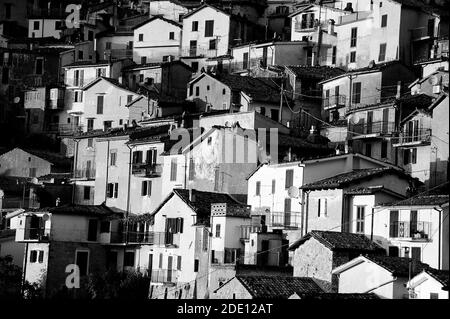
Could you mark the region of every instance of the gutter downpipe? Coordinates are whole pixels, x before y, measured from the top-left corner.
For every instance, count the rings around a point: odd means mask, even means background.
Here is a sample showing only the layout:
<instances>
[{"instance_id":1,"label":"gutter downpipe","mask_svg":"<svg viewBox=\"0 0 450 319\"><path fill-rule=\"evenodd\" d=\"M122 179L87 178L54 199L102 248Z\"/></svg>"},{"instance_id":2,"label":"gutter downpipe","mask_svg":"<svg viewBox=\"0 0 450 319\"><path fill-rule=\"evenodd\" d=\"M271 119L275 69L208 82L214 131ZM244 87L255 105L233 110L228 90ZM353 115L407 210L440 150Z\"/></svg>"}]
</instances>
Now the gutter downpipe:
<instances>
[{"instance_id":1,"label":"gutter downpipe","mask_svg":"<svg viewBox=\"0 0 450 319\"><path fill-rule=\"evenodd\" d=\"M371 231L370 240L373 241L373 236L374 220L375 208L372 208L371 224Z\"/></svg>"},{"instance_id":2,"label":"gutter downpipe","mask_svg":"<svg viewBox=\"0 0 450 319\"><path fill-rule=\"evenodd\" d=\"M309 207L309 195L310 191L308 189L306 192L306 206L305 223L305 230L304 234L306 235L308 232L308 223Z\"/></svg>"},{"instance_id":3,"label":"gutter downpipe","mask_svg":"<svg viewBox=\"0 0 450 319\"><path fill-rule=\"evenodd\" d=\"M105 205L107 200L108 186L109 168L110 143L110 140L108 138L107 145L107 149L106 166L106 171L105 188L105 195L104 199Z\"/></svg>"},{"instance_id":4,"label":"gutter downpipe","mask_svg":"<svg viewBox=\"0 0 450 319\"><path fill-rule=\"evenodd\" d=\"M76 178L76 170L78 159L79 147L79 143L80 141L76 139L74 139L74 141L76 144L75 153L75 157L73 167L73 178ZM72 192L72 204L76 203L75 202L75 191L76 185L77 184L73 183Z\"/></svg>"},{"instance_id":5,"label":"gutter downpipe","mask_svg":"<svg viewBox=\"0 0 450 319\"><path fill-rule=\"evenodd\" d=\"M126 207L125 226L125 238L124 255L124 259L125 257L126 249L128 242L129 219L128 219L130 211L130 196L131 184L132 164L132 148L134 147L131 147L127 144L126 144L129 149L129 165L128 176L127 203ZM124 261L122 264L122 271L125 271L124 266Z\"/></svg>"}]
</instances>

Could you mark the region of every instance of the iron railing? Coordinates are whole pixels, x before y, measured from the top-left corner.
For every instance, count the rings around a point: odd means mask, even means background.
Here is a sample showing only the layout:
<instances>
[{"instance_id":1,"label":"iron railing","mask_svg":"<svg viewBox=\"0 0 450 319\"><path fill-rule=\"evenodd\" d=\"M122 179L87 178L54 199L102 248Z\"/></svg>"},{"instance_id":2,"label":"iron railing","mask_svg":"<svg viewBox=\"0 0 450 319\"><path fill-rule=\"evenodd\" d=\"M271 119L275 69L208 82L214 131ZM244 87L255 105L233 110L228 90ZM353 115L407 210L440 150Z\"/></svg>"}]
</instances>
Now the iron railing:
<instances>
[{"instance_id":1,"label":"iron railing","mask_svg":"<svg viewBox=\"0 0 450 319\"><path fill-rule=\"evenodd\" d=\"M254 233L261 232L263 228L263 226L261 225L243 225L241 226L240 227L240 239L244 240L245 239L249 239L250 235L250 233Z\"/></svg>"},{"instance_id":2,"label":"iron railing","mask_svg":"<svg viewBox=\"0 0 450 319\"><path fill-rule=\"evenodd\" d=\"M89 180L91 179L95 179L96 173L96 172L95 168L86 169L86 168L84 169L79 169L75 170L73 177L73 178L80 179L85 179Z\"/></svg>"},{"instance_id":3,"label":"iron railing","mask_svg":"<svg viewBox=\"0 0 450 319\"><path fill-rule=\"evenodd\" d=\"M364 135L365 134L390 134L394 132L395 130L395 122L383 121L379 121L377 122L367 123L349 124L349 131L355 133Z\"/></svg>"},{"instance_id":4,"label":"iron railing","mask_svg":"<svg viewBox=\"0 0 450 319\"><path fill-rule=\"evenodd\" d=\"M170 269L157 269L155 270L151 270L149 273L151 274L150 281L153 283L176 283L178 278L179 272L178 270Z\"/></svg>"},{"instance_id":5,"label":"iron railing","mask_svg":"<svg viewBox=\"0 0 450 319\"><path fill-rule=\"evenodd\" d=\"M178 248L180 243L180 235L168 232L141 231L123 231L121 232L111 232L110 243L114 244L123 243L131 243L146 244L158 246L162 246L169 247L173 246Z\"/></svg>"},{"instance_id":6,"label":"iron railing","mask_svg":"<svg viewBox=\"0 0 450 319\"><path fill-rule=\"evenodd\" d=\"M267 217L266 224L267 226L288 229L296 229L300 228L301 224L301 213L299 212L271 212Z\"/></svg>"},{"instance_id":7,"label":"iron railing","mask_svg":"<svg viewBox=\"0 0 450 319\"><path fill-rule=\"evenodd\" d=\"M55 133L65 135L72 135L77 133L81 133L83 131L83 127L82 125L68 124L50 123L45 127L45 131L49 133Z\"/></svg>"},{"instance_id":8,"label":"iron railing","mask_svg":"<svg viewBox=\"0 0 450 319\"><path fill-rule=\"evenodd\" d=\"M42 227L36 228L31 228L25 227L24 230L24 240L30 240L45 241L49 241L50 239L50 230L51 229Z\"/></svg>"},{"instance_id":9,"label":"iron railing","mask_svg":"<svg viewBox=\"0 0 450 319\"><path fill-rule=\"evenodd\" d=\"M157 177L161 176L162 172L162 166L161 164L153 163L133 163L132 166L132 173L133 175L150 177Z\"/></svg>"},{"instance_id":10,"label":"iron railing","mask_svg":"<svg viewBox=\"0 0 450 319\"><path fill-rule=\"evenodd\" d=\"M346 102L346 96L344 95L333 95L335 96L331 96L323 100L323 105L324 109L327 109L332 107L345 106Z\"/></svg>"},{"instance_id":11,"label":"iron railing","mask_svg":"<svg viewBox=\"0 0 450 319\"><path fill-rule=\"evenodd\" d=\"M390 224L390 238L407 238L413 240L426 240L430 239L431 231L431 223L429 222L417 221L419 222L405 222L399 221L401 222L395 222Z\"/></svg>"},{"instance_id":12,"label":"iron railing","mask_svg":"<svg viewBox=\"0 0 450 319\"><path fill-rule=\"evenodd\" d=\"M417 129L412 131L412 132L408 130L404 132L401 132L398 137L394 139L393 144L399 144L396 146L399 146L411 143L411 144L424 143L430 143L431 141L431 129Z\"/></svg>"},{"instance_id":13,"label":"iron railing","mask_svg":"<svg viewBox=\"0 0 450 319\"><path fill-rule=\"evenodd\" d=\"M435 35L434 27L433 29L429 29L426 27L418 27L420 28L416 28L410 29L411 34L411 38L414 42L414 40L418 40L426 38L433 38L437 35Z\"/></svg>"}]
</instances>

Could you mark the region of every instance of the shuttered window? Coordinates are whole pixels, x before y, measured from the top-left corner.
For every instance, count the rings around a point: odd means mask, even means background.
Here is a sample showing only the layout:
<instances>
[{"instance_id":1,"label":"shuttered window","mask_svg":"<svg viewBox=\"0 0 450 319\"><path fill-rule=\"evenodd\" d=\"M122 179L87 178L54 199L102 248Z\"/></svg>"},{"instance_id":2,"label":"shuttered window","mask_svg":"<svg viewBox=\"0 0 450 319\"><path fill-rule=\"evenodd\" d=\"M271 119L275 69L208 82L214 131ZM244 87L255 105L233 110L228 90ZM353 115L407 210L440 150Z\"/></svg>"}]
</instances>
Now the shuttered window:
<instances>
[{"instance_id":1,"label":"shuttered window","mask_svg":"<svg viewBox=\"0 0 450 319\"><path fill-rule=\"evenodd\" d=\"M259 181L256 182L256 187L255 194L256 196L260 196L261 194L261 182Z\"/></svg>"},{"instance_id":2,"label":"shuttered window","mask_svg":"<svg viewBox=\"0 0 450 319\"><path fill-rule=\"evenodd\" d=\"M398 237L398 224L399 214L398 210L392 210L394 211L390 211L390 237L393 238Z\"/></svg>"},{"instance_id":3,"label":"shuttered window","mask_svg":"<svg viewBox=\"0 0 450 319\"><path fill-rule=\"evenodd\" d=\"M287 189L292 186L293 186L293 175L294 171L291 169L287 170L286 170L285 187Z\"/></svg>"},{"instance_id":4,"label":"shuttered window","mask_svg":"<svg viewBox=\"0 0 450 319\"><path fill-rule=\"evenodd\" d=\"M98 97L97 95L97 114L103 114L103 109L104 97L103 95L99 95Z\"/></svg>"},{"instance_id":5,"label":"shuttered window","mask_svg":"<svg viewBox=\"0 0 450 319\"><path fill-rule=\"evenodd\" d=\"M194 158L190 158L189 169L189 180L191 180L191 181L195 179L195 163Z\"/></svg>"},{"instance_id":6,"label":"shuttered window","mask_svg":"<svg viewBox=\"0 0 450 319\"><path fill-rule=\"evenodd\" d=\"M205 22L205 37L212 37L213 35L214 24L214 20L208 20L206 21Z\"/></svg>"},{"instance_id":7,"label":"shuttered window","mask_svg":"<svg viewBox=\"0 0 450 319\"><path fill-rule=\"evenodd\" d=\"M352 103L360 103L361 101L361 82L355 82L357 83L353 83L352 94Z\"/></svg>"},{"instance_id":8,"label":"shuttered window","mask_svg":"<svg viewBox=\"0 0 450 319\"><path fill-rule=\"evenodd\" d=\"M285 198L284 203L284 212L291 212L291 198Z\"/></svg>"},{"instance_id":9,"label":"shuttered window","mask_svg":"<svg viewBox=\"0 0 450 319\"><path fill-rule=\"evenodd\" d=\"M177 177L177 159L175 158L171 160L171 166L170 177L170 181L176 181Z\"/></svg>"}]
</instances>

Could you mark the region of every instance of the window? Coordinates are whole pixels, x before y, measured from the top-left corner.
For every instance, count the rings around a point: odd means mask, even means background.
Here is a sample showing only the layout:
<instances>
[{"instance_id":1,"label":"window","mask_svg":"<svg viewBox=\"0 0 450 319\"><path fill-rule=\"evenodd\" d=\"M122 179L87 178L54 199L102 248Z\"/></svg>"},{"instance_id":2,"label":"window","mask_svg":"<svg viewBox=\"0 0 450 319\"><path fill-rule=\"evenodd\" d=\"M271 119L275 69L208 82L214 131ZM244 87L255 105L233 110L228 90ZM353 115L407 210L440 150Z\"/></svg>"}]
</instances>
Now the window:
<instances>
[{"instance_id":1,"label":"window","mask_svg":"<svg viewBox=\"0 0 450 319\"><path fill-rule=\"evenodd\" d=\"M110 198L117 198L118 196L118 183L108 183L107 192L107 197Z\"/></svg>"},{"instance_id":2,"label":"window","mask_svg":"<svg viewBox=\"0 0 450 319\"><path fill-rule=\"evenodd\" d=\"M159 258L159 268L162 269L163 265L163 255L164 254L160 253Z\"/></svg>"},{"instance_id":3,"label":"window","mask_svg":"<svg viewBox=\"0 0 450 319\"><path fill-rule=\"evenodd\" d=\"M388 256L399 257L399 248L396 246L389 246L388 249Z\"/></svg>"},{"instance_id":4,"label":"window","mask_svg":"<svg viewBox=\"0 0 450 319\"><path fill-rule=\"evenodd\" d=\"M140 74L139 77L139 81L140 83L144 82L144 74Z\"/></svg>"},{"instance_id":5,"label":"window","mask_svg":"<svg viewBox=\"0 0 450 319\"><path fill-rule=\"evenodd\" d=\"M285 189L287 189L293 186L293 175L294 171L291 169L287 170L286 169L285 178Z\"/></svg>"},{"instance_id":6,"label":"window","mask_svg":"<svg viewBox=\"0 0 450 319\"><path fill-rule=\"evenodd\" d=\"M147 181L142 181L141 197L142 196L151 196L152 182L151 180Z\"/></svg>"},{"instance_id":7,"label":"window","mask_svg":"<svg viewBox=\"0 0 450 319\"><path fill-rule=\"evenodd\" d=\"M30 252L30 263L35 263L37 260L38 251L34 250L33 250L31 251Z\"/></svg>"},{"instance_id":8,"label":"window","mask_svg":"<svg viewBox=\"0 0 450 319\"><path fill-rule=\"evenodd\" d=\"M189 167L189 180L191 181L195 179L195 161L193 157L190 158Z\"/></svg>"},{"instance_id":9,"label":"window","mask_svg":"<svg viewBox=\"0 0 450 319\"><path fill-rule=\"evenodd\" d=\"M36 61L35 70L35 74L38 75L42 75L43 73L43 66L44 62L43 58L37 58Z\"/></svg>"},{"instance_id":10,"label":"window","mask_svg":"<svg viewBox=\"0 0 450 319\"><path fill-rule=\"evenodd\" d=\"M11 8L12 4L10 3L5 3L4 5L5 15L5 19L11 19Z\"/></svg>"},{"instance_id":11,"label":"window","mask_svg":"<svg viewBox=\"0 0 450 319\"><path fill-rule=\"evenodd\" d=\"M182 22L183 18L183 14L179 14L178 21L178 22Z\"/></svg>"},{"instance_id":12,"label":"window","mask_svg":"<svg viewBox=\"0 0 450 319\"><path fill-rule=\"evenodd\" d=\"M398 229L399 211L397 210L393 210L391 211L390 212L390 219L389 223L390 227L390 231L389 235L391 238L395 238L398 237Z\"/></svg>"},{"instance_id":13,"label":"window","mask_svg":"<svg viewBox=\"0 0 450 319\"><path fill-rule=\"evenodd\" d=\"M166 233L174 234L179 233L183 233L183 229L184 219L182 218L167 218L166 221L165 230L166 228Z\"/></svg>"},{"instance_id":14,"label":"window","mask_svg":"<svg viewBox=\"0 0 450 319\"><path fill-rule=\"evenodd\" d=\"M284 210L285 214L287 212L291 212L291 198L285 198L284 203Z\"/></svg>"},{"instance_id":15,"label":"window","mask_svg":"<svg viewBox=\"0 0 450 319\"><path fill-rule=\"evenodd\" d=\"M218 238L220 237L221 229L221 224L216 224L215 231L215 237Z\"/></svg>"},{"instance_id":16,"label":"window","mask_svg":"<svg viewBox=\"0 0 450 319\"><path fill-rule=\"evenodd\" d=\"M261 189L261 182L259 181L257 181L255 187L255 194L256 196L260 196L261 194L260 195Z\"/></svg>"},{"instance_id":17,"label":"window","mask_svg":"<svg viewBox=\"0 0 450 319\"><path fill-rule=\"evenodd\" d=\"M98 95L97 98L97 114L103 114L103 110L104 96L102 95Z\"/></svg>"},{"instance_id":18,"label":"window","mask_svg":"<svg viewBox=\"0 0 450 319\"><path fill-rule=\"evenodd\" d=\"M439 299L439 294L437 293L430 293L430 299Z\"/></svg>"},{"instance_id":19,"label":"window","mask_svg":"<svg viewBox=\"0 0 450 319\"><path fill-rule=\"evenodd\" d=\"M87 131L92 131L94 127L94 119L90 118L91 119L87 119Z\"/></svg>"},{"instance_id":20,"label":"window","mask_svg":"<svg viewBox=\"0 0 450 319\"><path fill-rule=\"evenodd\" d=\"M43 263L44 255L44 251L40 250L39 253L38 257L38 261L39 263Z\"/></svg>"},{"instance_id":21,"label":"window","mask_svg":"<svg viewBox=\"0 0 450 319\"><path fill-rule=\"evenodd\" d=\"M135 259L135 252L133 251L126 251L124 255L124 266L127 267L134 267Z\"/></svg>"},{"instance_id":22,"label":"window","mask_svg":"<svg viewBox=\"0 0 450 319\"><path fill-rule=\"evenodd\" d=\"M80 276L86 276L88 273L89 253L88 251L76 251L75 262L75 263L79 268L79 272Z\"/></svg>"},{"instance_id":23,"label":"window","mask_svg":"<svg viewBox=\"0 0 450 319\"><path fill-rule=\"evenodd\" d=\"M206 20L205 23L205 32L204 36L207 37L212 37L213 35L214 24L214 20Z\"/></svg>"},{"instance_id":24,"label":"window","mask_svg":"<svg viewBox=\"0 0 450 319\"><path fill-rule=\"evenodd\" d=\"M133 95L127 95L127 104L131 102L133 99Z\"/></svg>"},{"instance_id":25,"label":"window","mask_svg":"<svg viewBox=\"0 0 450 319\"><path fill-rule=\"evenodd\" d=\"M84 91L74 91L74 102L82 102L83 92Z\"/></svg>"},{"instance_id":26,"label":"window","mask_svg":"<svg viewBox=\"0 0 450 319\"><path fill-rule=\"evenodd\" d=\"M372 155L372 145L371 143L367 143L366 145L365 143L365 156L371 157Z\"/></svg>"},{"instance_id":27,"label":"window","mask_svg":"<svg viewBox=\"0 0 450 319\"><path fill-rule=\"evenodd\" d=\"M91 188L90 186L84 186L83 189L83 199L86 200L90 200L90 196Z\"/></svg>"},{"instance_id":28,"label":"window","mask_svg":"<svg viewBox=\"0 0 450 319\"><path fill-rule=\"evenodd\" d=\"M143 35L142 33L138 35L138 41L140 42L144 41L144 33Z\"/></svg>"},{"instance_id":29,"label":"window","mask_svg":"<svg viewBox=\"0 0 450 319\"><path fill-rule=\"evenodd\" d=\"M216 50L216 39L213 39L209 41L209 50Z\"/></svg>"},{"instance_id":30,"label":"window","mask_svg":"<svg viewBox=\"0 0 450 319\"><path fill-rule=\"evenodd\" d=\"M169 32L169 40L174 40L175 38L175 33L173 32Z\"/></svg>"},{"instance_id":31,"label":"window","mask_svg":"<svg viewBox=\"0 0 450 319\"><path fill-rule=\"evenodd\" d=\"M219 169L216 168L214 174L215 174L214 179L214 191L219 191L220 181L220 173Z\"/></svg>"},{"instance_id":32,"label":"window","mask_svg":"<svg viewBox=\"0 0 450 319\"><path fill-rule=\"evenodd\" d=\"M270 118L273 120L278 122L279 118L279 110L277 109L272 109L270 110L271 114Z\"/></svg>"},{"instance_id":33,"label":"window","mask_svg":"<svg viewBox=\"0 0 450 319\"><path fill-rule=\"evenodd\" d=\"M112 150L110 153L110 166L116 166L117 155L117 151L116 150Z\"/></svg>"},{"instance_id":34,"label":"window","mask_svg":"<svg viewBox=\"0 0 450 319\"><path fill-rule=\"evenodd\" d=\"M105 45L105 49L107 50L111 50L111 42L106 42Z\"/></svg>"},{"instance_id":35,"label":"window","mask_svg":"<svg viewBox=\"0 0 450 319\"><path fill-rule=\"evenodd\" d=\"M243 69L247 69L249 65L249 56L248 52L244 52L246 53L243 53L243 65L242 67Z\"/></svg>"},{"instance_id":36,"label":"window","mask_svg":"<svg viewBox=\"0 0 450 319\"><path fill-rule=\"evenodd\" d=\"M200 90L199 86L196 86L195 91L195 96L199 96L200 92Z\"/></svg>"},{"instance_id":37,"label":"window","mask_svg":"<svg viewBox=\"0 0 450 319\"><path fill-rule=\"evenodd\" d=\"M260 113L261 115L265 115L266 113L266 108L264 107L260 107Z\"/></svg>"},{"instance_id":38,"label":"window","mask_svg":"<svg viewBox=\"0 0 450 319\"><path fill-rule=\"evenodd\" d=\"M38 21L34 21L33 24L33 30L39 30L40 28L40 22Z\"/></svg>"},{"instance_id":39,"label":"window","mask_svg":"<svg viewBox=\"0 0 450 319\"><path fill-rule=\"evenodd\" d=\"M84 56L84 52L82 50L78 50L78 60L83 60Z\"/></svg>"},{"instance_id":40,"label":"window","mask_svg":"<svg viewBox=\"0 0 450 319\"><path fill-rule=\"evenodd\" d=\"M114 198L118 198L118 183L115 183L114 186Z\"/></svg>"},{"instance_id":41,"label":"window","mask_svg":"<svg viewBox=\"0 0 450 319\"><path fill-rule=\"evenodd\" d=\"M100 233L109 233L110 231L110 221L102 221L100 224Z\"/></svg>"},{"instance_id":42,"label":"window","mask_svg":"<svg viewBox=\"0 0 450 319\"><path fill-rule=\"evenodd\" d=\"M336 64L337 48L338 47L334 46L332 48L332 64Z\"/></svg>"},{"instance_id":43,"label":"window","mask_svg":"<svg viewBox=\"0 0 450 319\"><path fill-rule=\"evenodd\" d=\"M327 217L327 198L321 198L319 199L318 200L318 217Z\"/></svg>"},{"instance_id":44,"label":"window","mask_svg":"<svg viewBox=\"0 0 450 319\"><path fill-rule=\"evenodd\" d=\"M88 33L88 41L93 41L94 39L94 32L91 30L89 30Z\"/></svg>"},{"instance_id":45,"label":"window","mask_svg":"<svg viewBox=\"0 0 450 319\"><path fill-rule=\"evenodd\" d=\"M88 148L92 148L93 146L93 139L91 138L90 137L87 141L87 146Z\"/></svg>"},{"instance_id":46,"label":"window","mask_svg":"<svg viewBox=\"0 0 450 319\"><path fill-rule=\"evenodd\" d=\"M198 272L199 268L199 261L200 260L196 259L194 261L194 272Z\"/></svg>"},{"instance_id":47,"label":"window","mask_svg":"<svg viewBox=\"0 0 450 319\"><path fill-rule=\"evenodd\" d=\"M382 15L381 20L381 28L386 27L387 25L387 19L388 15L387 14L383 14L385 15Z\"/></svg>"},{"instance_id":48,"label":"window","mask_svg":"<svg viewBox=\"0 0 450 319\"><path fill-rule=\"evenodd\" d=\"M388 142L384 140L381 143L381 158L387 158L387 152Z\"/></svg>"},{"instance_id":49,"label":"window","mask_svg":"<svg viewBox=\"0 0 450 319\"><path fill-rule=\"evenodd\" d=\"M354 82L352 86L352 103L355 104L361 103L361 82Z\"/></svg>"},{"instance_id":50,"label":"window","mask_svg":"<svg viewBox=\"0 0 450 319\"><path fill-rule=\"evenodd\" d=\"M171 166L170 177L170 181L176 181L177 179L177 160L178 159L174 158L171 161Z\"/></svg>"},{"instance_id":51,"label":"window","mask_svg":"<svg viewBox=\"0 0 450 319\"><path fill-rule=\"evenodd\" d=\"M222 94L225 95L226 94L226 90L225 87L222 91Z\"/></svg>"},{"instance_id":52,"label":"window","mask_svg":"<svg viewBox=\"0 0 450 319\"><path fill-rule=\"evenodd\" d=\"M403 152L403 165L414 164L418 163L417 162L417 148L414 148L410 149L405 149Z\"/></svg>"},{"instance_id":53,"label":"window","mask_svg":"<svg viewBox=\"0 0 450 319\"><path fill-rule=\"evenodd\" d=\"M141 64L146 64L147 60L148 59L144 56L142 57L141 58Z\"/></svg>"},{"instance_id":54,"label":"window","mask_svg":"<svg viewBox=\"0 0 450 319\"><path fill-rule=\"evenodd\" d=\"M132 163L134 164L138 164L143 163L143 152L141 151L134 151L132 155Z\"/></svg>"},{"instance_id":55,"label":"window","mask_svg":"<svg viewBox=\"0 0 450 319\"><path fill-rule=\"evenodd\" d=\"M199 25L198 21L192 21L192 31L198 31L198 25Z\"/></svg>"},{"instance_id":56,"label":"window","mask_svg":"<svg viewBox=\"0 0 450 319\"><path fill-rule=\"evenodd\" d=\"M106 68L97 68L97 77L104 76L106 76Z\"/></svg>"},{"instance_id":57,"label":"window","mask_svg":"<svg viewBox=\"0 0 450 319\"><path fill-rule=\"evenodd\" d=\"M305 13L307 14L302 14L301 21L301 29L309 29L314 27L314 13L309 13L311 14Z\"/></svg>"},{"instance_id":58,"label":"window","mask_svg":"<svg viewBox=\"0 0 450 319\"><path fill-rule=\"evenodd\" d=\"M379 54L378 61L380 62L385 61L386 51L386 43L381 43L383 44L380 44Z\"/></svg>"},{"instance_id":59,"label":"window","mask_svg":"<svg viewBox=\"0 0 450 319\"><path fill-rule=\"evenodd\" d=\"M104 128L105 131L111 128L112 126L112 121L105 121L103 122Z\"/></svg>"},{"instance_id":60,"label":"window","mask_svg":"<svg viewBox=\"0 0 450 319\"><path fill-rule=\"evenodd\" d=\"M274 194L275 194L276 181L274 178L272 181L271 189L271 193Z\"/></svg>"},{"instance_id":61,"label":"window","mask_svg":"<svg viewBox=\"0 0 450 319\"><path fill-rule=\"evenodd\" d=\"M29 177L36 177L36 174L37 168L29 168Z\"/></svg>"},{"instance_id":62,"label":"window","mask_svg":"<svg viewBox=\"0 0 450 319\"><path fill-rule=\"evenodd\" d=\"M8 84L9 82L9 68L5 67L4 67L2 71L2 84Z\"/></svg>"},{"instance_id":63,"label":"window","mask_svg":"<svg viewBox=\"0 0 450 319\"><path fill-rule=\"evenodd\" d=\"M412 247L411 250L411 258L414 260L421 261L421 248L419 247Z\"/></svg>"},{"instance_id":64,"label":"window","mask_svg":"<svg viewBox=\"0 0 450 319\"><path fill-rule=\"evenodd\" d=\"M181 270L182 258L182 256L177 256L177 270Z\"/></svg>"},{"instance_id":65,"label":"window","mask_svg":"<svg viewBox=\"0 0 450 319\"><path fill-rule=\"evenodd\" d=\"M88 241L95 241L97 240L98 222L96 219L91 219L89 220L88 229Z\"/></svg>"},{"instance_id":66,"label":"window","mask_svg":"<svg viewBox=\"0 0 450 319\"><path fill-rule=\"evenodd\" d=\"M351 29L351 36L350 47L356 47L357 43L357 29L356 27Z\"/></svg>"},{"instance_id":67,"label":"window","mask_svg":"<svg viewBox=\"0 0 450 319\"><path fill-rule=\"evenodd\" d=\"M191 67L195 73L196 72L197 72L199 67L199 63L197 62L191 62Z\"/></svg>"},{"instance_id":68,"label":"window","mask_svg":"<svg viewBox=\"0 0 450 319\"><path fill-rule=\"evenodd\" d=\"M351 53L350 51L350 63L355 63L356 61L356 51L352 51Z\"/></svg>"},{"instance_id":69,"label":"window","mask_svg":"<svg viewBox=\"0 0 450 319\"><path fill-rule=\"evenodd\" d=\"M356 233L364 234L364 228L365 210L365 206L357 206L356 209Z\"/></svg>"}]
</instances>

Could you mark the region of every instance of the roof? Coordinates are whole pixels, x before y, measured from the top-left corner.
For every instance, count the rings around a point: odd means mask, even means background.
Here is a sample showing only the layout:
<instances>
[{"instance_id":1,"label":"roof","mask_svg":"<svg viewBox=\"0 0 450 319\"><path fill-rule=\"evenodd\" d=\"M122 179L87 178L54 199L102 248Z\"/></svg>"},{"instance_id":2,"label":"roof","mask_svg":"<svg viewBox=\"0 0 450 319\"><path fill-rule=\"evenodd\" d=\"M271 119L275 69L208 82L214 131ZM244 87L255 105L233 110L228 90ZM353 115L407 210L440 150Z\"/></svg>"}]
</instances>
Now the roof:
<instances>
[{"instance_id":1,"label":"roof","mask_svg":"<svg viewBox=\"0 0 450 319\"><path fill-rule=\"evenodd\" d=\"M362 180L368 179L381 176L387 174L394 174L402 178L407 179L413 178L400 170L392 167L381 167L379 168L355 169L350 172L340 174L301 186L301 188L305 190L318 190L325 189L342 188L347 187Z\"/></svg>"},{"instance_id":2,"label":"roof","mask_svg":"<svg viewBox=\"0 0 450 319\"><path fill-rule=\"evenodd\" d=\"M15 147L14 149L10 150L11 151L18 149L22 150L22 151L46 161L53 165L53 166L61 168L67 168L70 172L70 168L72 164L72 159L64 156L58 153L51 152L46 150L43 150L31 149L23 147ZM1 156L9 152L9 151L8 151L0 155Z\"/></svg>"},{"instance_id":3,"label":"roof","mask_svg":"<svg viewBox=\"0 0 450 319\"><path fill-rule=\"evenodd\" d=\"M379 299L379 298L376 294L372 293L298 293L296 292L300 299L307 300L353 300L351 299L360 300L364 300Z\"/></svg>"},{"instance_id":4,"label":"roof","mask_svg":"<svg viewBox=\"0 0 450 319\"><path fill-rule=\"evenodd\" d=\"M68 64L62 67L68 68L73 67L75 67L92 66L105 65L109 65L110 63L110 61L106 60L98 60L97 62L89 61L78 61Z\"/></svg>"},{"instance_id":5,"label":"roof","mask_svg":"<svg viewBox=\"0 0 450 319\"><path fill-rule=\"evenodd\" d=\"M185 189L173 189L172 193L159 205L151 215L155 215L175 194L180 198L196 213L197 217L196 224L209 224L209 220L211 215L211 204L221 203L225 203L231 206L239 206L244 207L248 206L240 202L235 199L230 195L226 193L210 192L204 191L200 191L193 189L192 194L194 200L189 200L189 190ZM236 212L240 212L244 218L246 215L244 210L236 210Z\"/></svg>"},{"instance_id":6,"label":"roof","mask_svg":"<svg viewBox=\"0 0 450 319\"><path fill-rule=\"evenodd\" d=\"M319 285L310 277L271 276L262 276L238 275L235 278L239 281L254 298L277 299L286 299L296 292L306 293L304 292L315 293L319 293L323 292Z\"/></svg>"},{"instance_id":7,"label":"roof","mask_svg":"<svg viewBox=\"0 0 450 319\"><path fill-rule=\"evenodd\" d=\"M360 187L356 187L345 191L346 196L347 195L369 195L374 194L379 192L383 192L397 197L402 199L406 197L405 196L401 194L395 192L387 188L383 185L378 185L376 186Z\"/></svg>"},{"instance_id":8,"label":"roof","mask_svg":"<svg viewBox=\"0 0 450 319\"><path fill-rule=\"evenodd\" d=\"M313 66L293 65L289 65L284 67L294 73L297 77L304 78L314 78L318 79L323 80L336 77L346 72L342 69L333 67L325 66Z\"/></svg>"},{"instance_id":9,"label":"roof","mask_svg":"<svg viewBox=\"0 0 450 319\"><path fill-rule=\"evenodd\" d=\"M404 6L420 10L425 12L429 12L445 16L449 17L448 16L448 12L445 7L445 5L441 5L437 4L434 0L433 2L422 0L392 0L390 1L396 2Z\"/></svg>"},{"instance_id":10,"label":"roof","mask_svg":"<svg viewBox=\"0 0 450 319\"><path fill-rule=\"evenodd\" d=\"M384 268L393 274L393 276L408 277L411 268L411 275L415 275L421 272L425 269L429 268L429 265L413 259L401 257L387 256L365 256L363 257L375 263ZM412 263L413 267L410 267L410 263Z\"/></svg>"},{"instance_id":11,"label":"roof","mask_svg":"<svg viewBox=\"0 0 450 319\"><path fill-rule=\"evenodd\" d=\"M449 195L447 194L445 195L426 195L416 196L397 202L391 204L387 204L384 206L439 206L441 205L449 202Z\"/></svg>"},{"instance_id":12,"label":"roof","mask_svg":"<svg viewBox=\"0 0 450 319\"><path fill-rule=\"evenodd\" d=\"M371 241L364 235L344 232L323 231L313 230L292 244L289 248L289 250L295 250L304 243L311 238L314 238L333 251L337 250L354 251L362 251L378 252L385 251L382 247Z\"/></svg>"},{"instance_id":13,"label":"roof","mask_svg":"<svg viewBox=\"0 0 450 319\"><path fill-rule=\"evenodd\" d=\"M231 15L221 9L211 5L204 3L206 4L204 4L200 6L188 13L183 16L183 20L184 19L192 15L205 8L205 7L209 7L222 13L226 15Z\"/></svg>"},{"instance_id":14,"label":"roof","mask_svg":"<svg viewBox=\"0 0 450 319\"><path fill-rule=\"evenodd\" d=\"M444 287L448 287L449 285L449 274L450 274L449 270L438 270L430 267L423 271L425 272L442 284Z\"/></svg>"},{"instance_id":15,"label":"roof","mask_svg":"<svg viewBox=\"0 0 450 319\"><path fill-rule=\"evenodd\" d=\"M401 115L401 119L400 119L402 123L420 110L427 110L432 104L435 98L426 94L417 94L413 95L407 95L402 97L396 101L397 104L401 104L402 110Z\"/></svg>"},{"instance_id":16,"label":"roof","mask_svg":"<svg viewBox=\"0 0 450 319\"><path fill-rule=\"evenodd\" d=\"M135 93L126 86L120 83L117 79L101 76L99 77L87 84L81 89L86 90L88 89L97 83L101 80L104 80L117 87L121 89L131 92Z\"/></svg>"},{"instance_id":17,"label":"roof","mask_svg":"<svg viewBox=\"0 0 450 319\"><path fill-rule=\"evenodd\" d=\"M67 204L69 205L60 206L48 209L49 213L55 214L68 215L81 215L88 216L103 217L107 217L117 215L117 216L122 215L116 211L109 207L103 204L99 205L83 205Z\"/></svg>"},{"instance_id":18,"label":"roof","mask_svg":"<svg viewBox=\"0 0 450 319\"><path fill-rule=\"evenodd\" d=\"M182 28L182 24L179 23L172 20L167 19L162 16L158 15L152 17L151 18L140 23L135 25L132 29L134 30L146 24L156 20L161 20L167 23L171 24L180 28Z\"/></svg>"}]
</instances>

